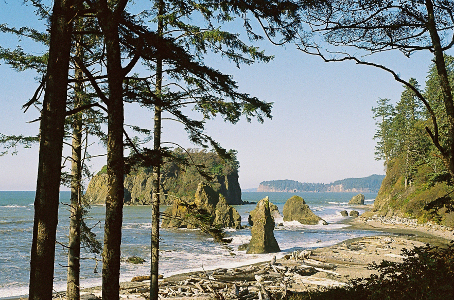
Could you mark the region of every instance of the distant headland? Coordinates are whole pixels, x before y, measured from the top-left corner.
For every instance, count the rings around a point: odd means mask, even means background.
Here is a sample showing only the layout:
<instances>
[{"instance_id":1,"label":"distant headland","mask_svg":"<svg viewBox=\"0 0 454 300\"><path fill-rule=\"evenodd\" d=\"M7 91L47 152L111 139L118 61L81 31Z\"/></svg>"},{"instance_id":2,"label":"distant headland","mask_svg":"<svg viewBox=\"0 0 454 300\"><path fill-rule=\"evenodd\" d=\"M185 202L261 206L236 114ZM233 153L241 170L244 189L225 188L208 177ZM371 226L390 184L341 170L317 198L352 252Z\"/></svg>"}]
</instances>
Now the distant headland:
<instances>
[{"instance_id":1,"label":"distant headland","mask_svg":"<svg viewBox=\"0 0 454 300\"><path fill-rule=\"evenodd\" d=\"M382 182L386 175L377 175L375 174L370 176L362 178L349 178L335 181L329 184L319 183L303 183L292 180L279 180L265 181L261 182L256 190L258 192L347 192L370 193L378 193ZM252 192L253 189L246 190Z\"/></svg>"}]
</instances>

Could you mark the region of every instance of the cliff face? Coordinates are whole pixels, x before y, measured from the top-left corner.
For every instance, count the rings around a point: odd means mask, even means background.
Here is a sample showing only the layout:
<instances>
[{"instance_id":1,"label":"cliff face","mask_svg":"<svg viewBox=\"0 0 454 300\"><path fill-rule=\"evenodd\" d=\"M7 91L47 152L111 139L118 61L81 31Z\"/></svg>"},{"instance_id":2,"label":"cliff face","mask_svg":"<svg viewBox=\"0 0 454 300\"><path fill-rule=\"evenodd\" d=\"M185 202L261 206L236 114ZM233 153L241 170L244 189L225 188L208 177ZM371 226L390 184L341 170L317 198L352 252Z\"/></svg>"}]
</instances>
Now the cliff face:
<instances>
[{"instance_id":1,"label":"cliff face","mask_svg":"<svg viewBox=\"0 0 454 300\"><path fill-rule=\"evenodd\" d=\"M152 186L153 176L151 172L145 169L141 169L140 171L126 176L124 185L125 187L125 204L134 205L147 205L151 204L152 198ZM241 189L238 180L238 173L228 175L219 175L210 183L216 191L225 197L228 204L233 205L237 205L242 204L241 195ZM107 174L100 173L93 177L88 186L85 196L86 200L92 204L104 204L107 196ZM173 181L163 178L161 188L162 193L161 204L172 205L174 198L181 198L177 191L171 189ZM178 176L185 176L184 172ZM194 195L196 190L191 194Z\"/></svg>"},{"instance_id":2,"label":"cliff face","mask_svg":"<svg viewBox=\"0 0 454 300\"><path fill-rule=\"evenodd\" d=\"M343 184L339 184L337 185L331 185L327 187L326 191L329 192L350 192L363 193L367 193L371 192L370 188L364 188L360 187L354 188L345 188Z\"/></svg>"}]
</instances>

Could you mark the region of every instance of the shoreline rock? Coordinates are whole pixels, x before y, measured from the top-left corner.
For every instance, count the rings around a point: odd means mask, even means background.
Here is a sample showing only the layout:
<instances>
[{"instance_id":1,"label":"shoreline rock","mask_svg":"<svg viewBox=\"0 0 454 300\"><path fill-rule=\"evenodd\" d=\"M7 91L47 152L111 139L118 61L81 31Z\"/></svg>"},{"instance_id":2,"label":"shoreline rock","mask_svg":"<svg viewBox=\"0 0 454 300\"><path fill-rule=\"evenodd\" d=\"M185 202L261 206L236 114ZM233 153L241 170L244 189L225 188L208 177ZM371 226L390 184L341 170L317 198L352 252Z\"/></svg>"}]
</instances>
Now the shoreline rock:
<instances>
[{"instance_id":1,"label":"shoreline rock","mask_svg":"<svg viewBox=\"0 0 454 300\"><path fill-rule=\"evenodd\" d=\"M187 203L178 199L165 211L162 224L162 228L185 228L194 229L203 226L202 222L195 215L205 215L206 219L209 224L223 228L227 227L237 229L241 229L241 217L237 210L229 205L227 203L223 195L218 193L209 185L205 183L200 183L198 187L193 201Z\"/></svg>"},{"instance_id":2,"label":"shoreline rock","mask_svg":"<svg viewBox=\"0 0 454 300\"><path fill-rule=\"evenodd\" d=\"M350 219L346 223L351 225L352 229L360 229L378 231L388 233L377 235L349 239L335 245L308 250L295 251L285 254L283 258L277 259L275 263L265 262L245 265L234 268L220 268L213 270L179 274L160 279L160 298L187 299L213 299L217 293L228 299L258 299L261 290L260 285L275 298L280 297L284 291L291 292L299 292L322 289L327 287L344 285L350 279L369 276L374 272L367 267L370 262L378 262L383 259L400 262L403 258L401 249L422 246L427 243L434 244L442 243L448 245L453 236L453 229L448 227L434 224L418 224L416 220L396 217L388 218L375 216L368 218L361 217ZM149 281L142 282L122 282L120 292L123 298L145 300L149 289ZM82 289L83 299L101 299L101 287ZM54 299L60 299L65 296L65 292L55 293ZM182 287L191 287L186 290Z\"/></svg>"},{"instance_id":3,"label":"shoreline rock","mask_svg":"<svg viewBox=\"0 0 454 300\"><path fill-rule=\"evenodd\" d=\"M365 203L365 196L362 194L357 194L357 195L353 197L349 200L348 205L364 205Z\"/></svg>"},{"instance_id":4,"label":"shoreline rock","mask_svg":"<svg viewBox=\"0 0 454 300\"><path fill-rule=\"evenodd\" d=\"M257 208L262 201L267 201L269 202L270 212L270 213L273 218L273 220L275 220L282 217L277 206L269 201L269 198L267 195L266 197L260 200L257 204L256 208L253 209L255 210L250 211L248 218L248 224L251 226L253 226L253 222L254 216L256 212Z\"/></svg>"},{"instance_id":5,"label":"shoreline rock","mask_svg":"<svg viewBox=\"0 0 454 300\"><path fill-rule=\"evenodd\" d=\"M246 251L246 253L251 254L256 254L269 253L280 252L279 246L274 236L274 230L275 224L274 219L271 215L271 207L268 197L259 201L252 215L252 219L253 225L251 231L252 236Z\"/></svg>"},{"instance_id":6,"label":"shoreline rock","mask_svg":"<svg viewBox=\"0 0 454 300\"><path fill-rule=\"evenodd\" d=\"M303 198L295 195L288 199L284 205L283 211L284 221L297 221L302 224L311 225L315 225L320 224L320 222L324 225L329 224L318 216L313 213L305 202Z\"/></svg>"}]
</instances>

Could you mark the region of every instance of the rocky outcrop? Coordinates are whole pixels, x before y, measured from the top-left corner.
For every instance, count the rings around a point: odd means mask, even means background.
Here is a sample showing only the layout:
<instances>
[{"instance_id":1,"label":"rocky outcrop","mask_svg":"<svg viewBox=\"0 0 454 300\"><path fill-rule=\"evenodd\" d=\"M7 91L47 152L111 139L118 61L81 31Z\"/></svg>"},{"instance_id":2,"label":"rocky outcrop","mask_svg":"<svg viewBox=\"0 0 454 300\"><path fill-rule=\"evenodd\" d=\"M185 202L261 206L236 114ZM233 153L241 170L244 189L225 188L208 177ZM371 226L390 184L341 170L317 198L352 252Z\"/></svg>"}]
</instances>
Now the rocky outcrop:
<instances>
[{"instance_id":1,"label":"rocky outcrop","mask_svg":"<svg viewBox=\"0 0 454 300\"><path fill-rule=\"evenodd\" d=\"M355 210L351 210L349 215L352 217L358 217L359 216L359 212Z\"/></svg>"},{"instance_id":2,"label":"rocky outcrop","mask_svg":"<svg viewBox=\"0 0 454 300\"><path fill-rule=\"evenodd\" d=\"M307 225L316 225L320 223L327 224L323 219L313 213L305 202L304 199L298 196L293 196L287 200L285 204L283 209L284 221L297 221L301 223Z\"/></svg>"},{"instance_id":3,"label":"rocky outcrop","mask_svg":"<svg viewBox=\"0 0 454 300\"><path fill-rule=\"evenodd\" d=\"M347 203L350 205L364 205L365 196L363 194L359 194L351 198L349 202Z\"/></svg>"},{"instance_id":4,"label":"rocky outcrop","mask_svg":"<svg viewBox=\"0 0 454 300\"><path fill-rule=\"evenodd\" d=\"M348 212L345 210L341 211L340 212L341 216L346 217L348 216Z\"/></svg>"},{"instance_id":5,"label":"rocky outcrop","mask_svg":"<svg viewBox=\"0 0 454 300\"><path fill-rule=\"evenodd\" d=\"M151 171L146 169L140 169L139 171L126 175L124 182L125 192L124 203L127 205L150 205L152 201L152 193L153 175ZM223 195L229 205L238 205L242 204L241 195L241 189L238 180L238 173L227 175L217 175L211 185L215 191ZM104 204L107 196L107 174L100 172L90 180L85 196L86 201L91 204ZM166 178L163 178L161 188L162 193L161 202L163 204L171 205L176 198L171 196L179 191L172 191L172 185L167 183ZM192 195L197 191L194 189L191 194Z\"/></svg>"},{"instance_id":6,"label":"rocky outcrop","mask_svg":"<svg viewBox=\"0 0 454 300\"><path fill-rule=\"evenodd\" d=\"M165 228L197 228L208 225L217 226L223 228L228 227L238 229L241 227L241 217L237 211L227 203L223 195L221 195L212 189L208 184L200 183L192 203L188 203L178 199L164 212L162 227ZM200 217L209 223L207 224L202 224Z\"/></svg>"},{"instance_id":7,"label":"rocky outcrop","mask_svg":"<svg viewBox=\"0 0 454 300\"><path fill-rule=\"evenodd\" d=\"M214 226L219 226L223 228L230 228L241 229L241 217L237 210L229 205L224 197L220 194L218 204L216 205L215 212L215 218L213 222Z\"/></svg>"},{"instance_id":8,"label":"rocky outcrop","mask_svg":"<svg viewBox=\"0 0 454 300\"><path fill-rule=\"evenodd\" d=\"M274 204L270 202L269 202L269 197L267 196L259 201L257 204L256 208L250 212L248 218L248 222L250 226L253 226L254 218L254 217L257 212L257 207L259 207L259 205L258 204L263 201L268 201L269 203L270 211L270 213L273 218L273 220L275 220L282 217L277 206Z\"/></svg>"},{"instance_id":9,"label":"rocky outcrop","mask_svg":"<svg viewBox=\"0 0 454 300\"><path fill-rule=\"evenodd\" d=\"M270 210L270 201L267 198L260 200L255 209L255 213L253 215L253 225L251 231L252 237L247 249L246 253L251 254L257 254L279 252L280 250L279 246L274 236L274 228L275 224L272 216Z\"/></svg>"},{"instance_id":10,"label":"rocky outcrop","mask_svg":"<svg viewBox=\"0 0 454 300\"><path fill-rule=\"evenodd\" d=\"M233 205L240 205L242 204L241 195L241 189L239 183L239 178L238 173L234 173L236 174L232 174L223 176L217 176L217 180L220 184L219 193L223 195L225 198L228 204Z\"/></svg>"},{"instance_id":11,"label":"rocky outcrop","mask_svg":"<svg viewBox=\"0 0 454 300\"><path fill-rule=\"evenodd\" d=\"M98 173L97 175L93 177L93 179L89 182L86 193L85 193L84 197L87 202L91 204L104 204L107 197L108 192L107 179L107 174L100 174Z\"/></svg>"}]
</instances>

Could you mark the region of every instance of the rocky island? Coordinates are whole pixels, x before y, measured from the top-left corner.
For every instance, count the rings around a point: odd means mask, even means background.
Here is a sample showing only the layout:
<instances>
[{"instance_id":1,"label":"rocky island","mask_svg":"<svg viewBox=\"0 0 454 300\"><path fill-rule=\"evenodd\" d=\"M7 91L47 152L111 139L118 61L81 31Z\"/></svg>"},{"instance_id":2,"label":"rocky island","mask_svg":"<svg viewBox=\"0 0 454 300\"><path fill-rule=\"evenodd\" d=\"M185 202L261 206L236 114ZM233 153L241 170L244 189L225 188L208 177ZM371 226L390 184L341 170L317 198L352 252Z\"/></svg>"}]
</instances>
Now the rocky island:
<instances>
[{"instance_id":1,"label":"rocky island","mask_svg":"<svg viewBox=\"0 0 454 300\"><path fill-rule=\"evenodd\" d=\"M176 157L181 157L190 156L193 163L192 165L179 164L177 160L166 159L161 171L161 190L163 191L161 199L161 204L171 205L175 199L180 199L184 201L190 201L194 196L200 182L209 183L212 188L223 196L228 204L233 205L242 204L241 195L241 189L238 180L238 173L239 163L235 158L231 161L224 161L217 154L203 150L190 149L185 152L176 149L172 154ZM152 188L153 174L151 168L138 167L132 169L126 176L124 181L125 193L124 203L128 205L147 205L151 204L152 196ZM85 198L89 204L104 204L107 194L107 171L105 166L91 180L88 185ZM199 173L200 166L205 166L205 170L214 175L210 181Z\"/></svg>"}]
</instances>

